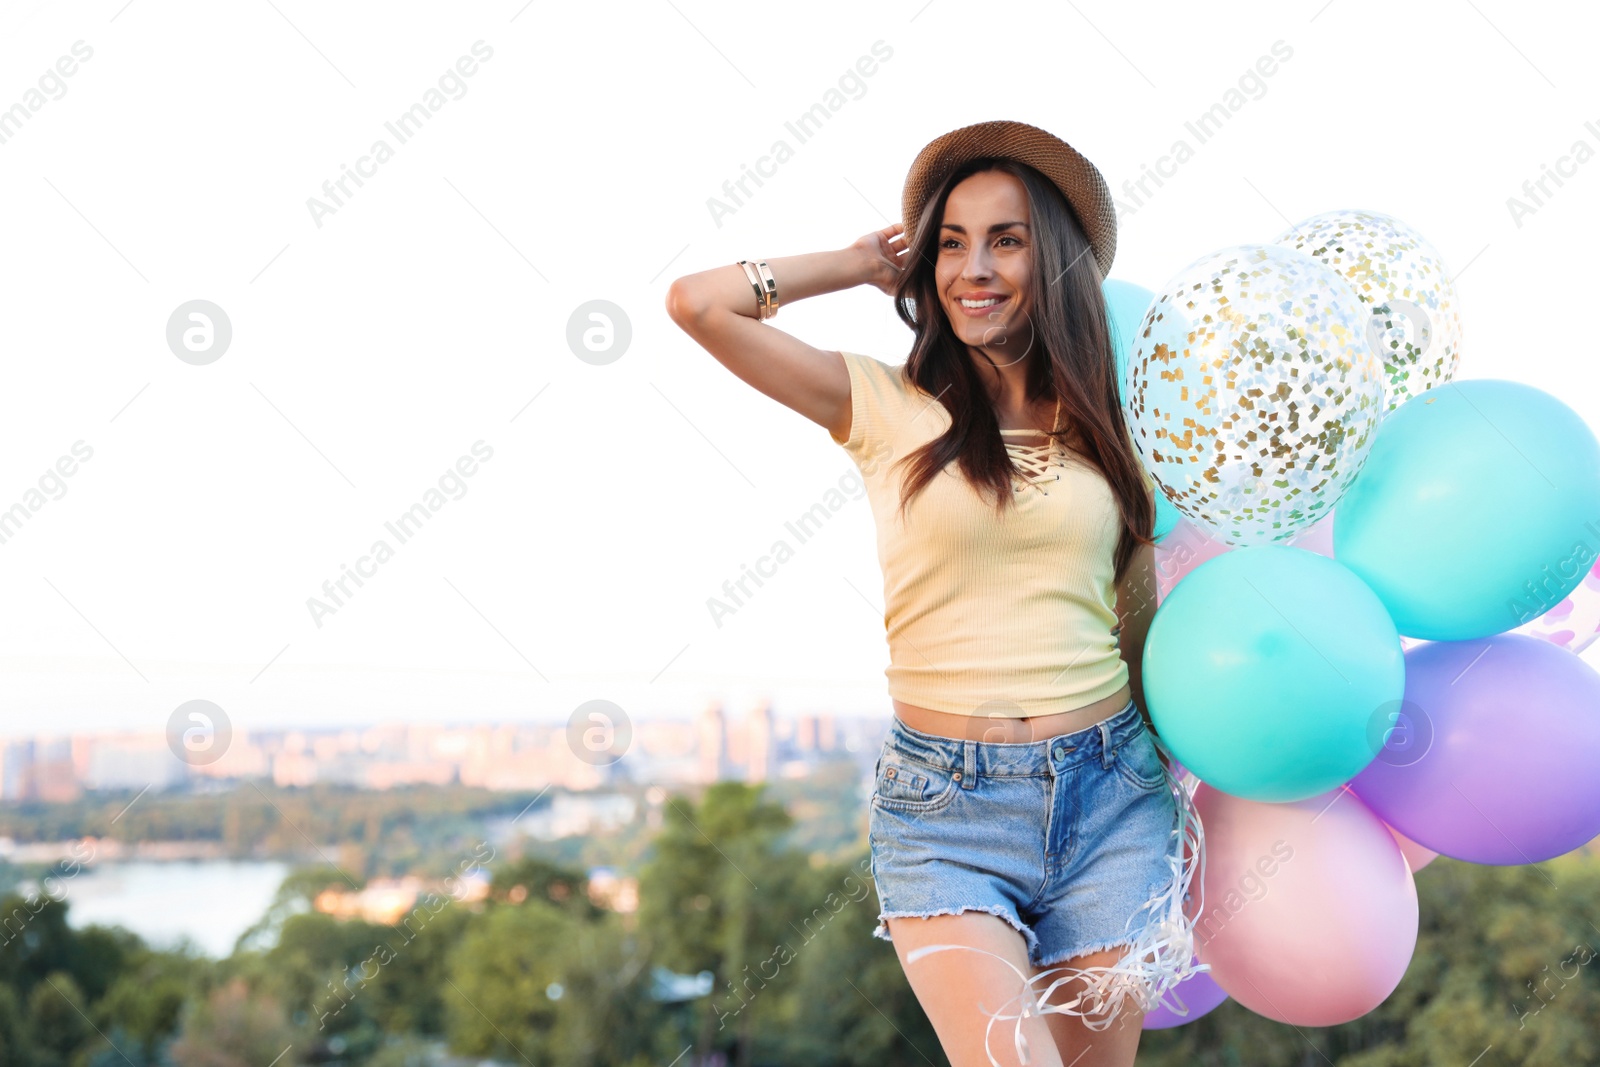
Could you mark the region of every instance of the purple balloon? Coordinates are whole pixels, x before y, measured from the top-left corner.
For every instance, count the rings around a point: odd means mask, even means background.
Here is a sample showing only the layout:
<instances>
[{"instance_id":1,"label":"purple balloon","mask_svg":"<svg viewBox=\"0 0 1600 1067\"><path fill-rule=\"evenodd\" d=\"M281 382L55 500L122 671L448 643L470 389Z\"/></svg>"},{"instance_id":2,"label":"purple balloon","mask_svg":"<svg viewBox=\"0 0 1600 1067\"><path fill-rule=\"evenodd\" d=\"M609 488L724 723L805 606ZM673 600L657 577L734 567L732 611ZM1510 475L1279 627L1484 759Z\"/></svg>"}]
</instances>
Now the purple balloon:
<instances>
[{"instance_id":1,"label":"purple balloon","mask_svg":"<svg viewBox=\"0 0 1600 1067\"><path fill-rule=\"evenodd\" d=\"M1198 972L1185 979L1166 994L1162 1002L1144 1016L1142 1030L1167 1029L1188 1023L1208 1013L1228 998L1228 994L1212 979L1209 972ZM1187 1008L1187 1014L1181 1016L1167 1006L1167 999L1179 999Z\"/></svg>"},{"instance_id":2,"label":"purple balloon","mask_svg":"<svg viewBox=\"0 0 1600 1067\"><path fill-rule=\"evenodd\" d=\"M1409 839L1444 856L1485 865L1524 865L1566 854L1600 834L1600 674L1575 654L1539 638L1504 632L1481 640L1429 642L1406 651L1404 700L1400 708L1383 708L1374 713L1373 763L1349 781L1349 787L1380 818Z\"/></svg>"}]
</instances>

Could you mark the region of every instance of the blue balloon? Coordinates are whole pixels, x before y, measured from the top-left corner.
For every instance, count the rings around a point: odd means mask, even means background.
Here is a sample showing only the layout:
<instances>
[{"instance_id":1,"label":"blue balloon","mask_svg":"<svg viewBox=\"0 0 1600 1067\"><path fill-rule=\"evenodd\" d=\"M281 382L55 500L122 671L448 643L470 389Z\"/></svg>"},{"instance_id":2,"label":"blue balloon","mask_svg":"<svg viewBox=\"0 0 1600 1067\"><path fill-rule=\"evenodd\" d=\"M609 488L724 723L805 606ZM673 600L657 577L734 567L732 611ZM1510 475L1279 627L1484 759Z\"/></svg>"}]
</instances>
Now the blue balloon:
<instances>
[{"instance_id":1,"label":"blue balloon","mask_svg":"<svg viewBox=\"0 0 1600 1067\"><path fill-rule=\"evenodd\" d=\"M1405 690L1404 653L1397 630L1375 594L1346 566L1313 552L1283 544L1241 547L1204 562L1178 582L1155 613L1143 650L1142 677L1147 708L1157 733L1177 759L1204 782L1232 796L1267 802L1290 802L1316 796L1349 781L1372 761L1382 744L1373 742L1372 720L1398 704Z\"/></svg>"},{"instance_id":2,"label":"blue balloon","mask_svg":"<svg viewBox=\"0 0 1600 1067\"><path fill-rule=\"evenodd\" d=\"M1600 552L1600 442L1578 414L1551 394L1514 380L1474 379L1443 383L1403 403L1383 420L1362 470L1336 505L1333 533L1334 556L1362 578L1385 604L1401 635L1435 641L1471 640L1512 630L1555 606L1578 586Z\"/></svg>"},{"instance_id":3,"label":"blue balloon","mask_svg":"<svg viewBox=\"0 0 1600 1067\"><path fill-rule=\"evenodd\" d=\"M1116 356L1119 397L1125 397L1127 363L1144 316L1155 296L1151 290L1120 279L1108 278L1101 283ZM1162 492L1155 493L1155 517L1154 538L1159 544L1183 516L1168 500Z\"/></svg>"}]
</instances>

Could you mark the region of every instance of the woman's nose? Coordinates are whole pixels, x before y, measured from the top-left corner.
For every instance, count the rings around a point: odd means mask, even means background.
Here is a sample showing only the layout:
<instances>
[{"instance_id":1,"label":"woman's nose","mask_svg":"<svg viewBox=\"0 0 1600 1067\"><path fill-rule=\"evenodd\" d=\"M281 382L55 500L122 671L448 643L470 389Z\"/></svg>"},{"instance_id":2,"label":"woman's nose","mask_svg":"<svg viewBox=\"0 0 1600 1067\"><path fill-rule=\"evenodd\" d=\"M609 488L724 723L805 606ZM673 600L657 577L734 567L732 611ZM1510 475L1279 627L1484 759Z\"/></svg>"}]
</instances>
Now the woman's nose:
<instances>
[{"instance_id":1,"label":"woman's nose","mask_svg":"<svg viewBox=\"0 0 1600 1067\"><path fill-rule=\"evenodd\" d=\"M990 261L986 251L982 249L976 249L969 253L964 266L963 277L969 279L986 278L992 273Z\"/></svg>"}]
</instances>

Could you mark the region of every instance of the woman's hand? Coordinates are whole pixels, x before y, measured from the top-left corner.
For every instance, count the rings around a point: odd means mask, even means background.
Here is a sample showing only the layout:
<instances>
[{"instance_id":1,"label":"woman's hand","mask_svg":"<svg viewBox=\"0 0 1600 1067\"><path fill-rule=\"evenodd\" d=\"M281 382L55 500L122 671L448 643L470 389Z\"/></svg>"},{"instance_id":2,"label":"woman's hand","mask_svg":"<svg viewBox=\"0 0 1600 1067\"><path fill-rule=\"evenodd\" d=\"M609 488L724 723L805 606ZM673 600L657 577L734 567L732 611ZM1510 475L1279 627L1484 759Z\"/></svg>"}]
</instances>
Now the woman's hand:
<instances>
[{"instance_id":1,"label":"woman's hand","mask_svg":"<svg viewBox=\"0 0 1600 1067\"><path fill-rule=\"evenodd\" d=\"M864 235L850 246L851 250L861 255L867 263L867 282L889 295L893 295L904 270L904 258L908 253L901 223L897 222L880 230Z\"/></svg>"}]
</instances>

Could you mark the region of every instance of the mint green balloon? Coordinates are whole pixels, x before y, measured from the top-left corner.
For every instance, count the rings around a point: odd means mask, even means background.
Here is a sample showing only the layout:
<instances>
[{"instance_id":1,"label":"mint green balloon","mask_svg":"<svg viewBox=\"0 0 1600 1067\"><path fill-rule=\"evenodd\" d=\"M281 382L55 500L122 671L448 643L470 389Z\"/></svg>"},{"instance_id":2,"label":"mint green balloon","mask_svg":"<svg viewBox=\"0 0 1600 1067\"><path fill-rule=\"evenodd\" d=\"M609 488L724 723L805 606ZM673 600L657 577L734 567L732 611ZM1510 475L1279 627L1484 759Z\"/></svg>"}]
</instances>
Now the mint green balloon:
<instances>
[{"instance_id":1,"label":"mint green balloon","mask_svg":"<svg viewBox=\"0 0 1600 1067\"><path fill-rule=\"evenodd\" d=\"M1404 696L1404 656L1399 634L1376 594L1348 568L1315 552L1284 545L1244 546L1206 561L1179 581L1155 613L1143 651L1142 678L1147 709L1156 730L1177 760L1211 786L1238 797L1267 802L1292 802L1335 789L1364 769L1378 753Z\"/></svg>"},{"instance_id":2,"label":"mint green balloon","mask_svg":"<svg viewBox=\"0 0 1600 1067\"><path fill-rule=\"evenodd\" d=\"M1155 295L1151 290L1119 279L1107 278L1102 283L1116 361L1119 396L1125 396L1126 367L1134 342L1147 310ZM1175 526L1182 515L1159 490L1155 495L1155 515L1154 538L1159 544Z\"/></svg>"},{"instance_id":3,"label":"mint green balloon","mask_svg":"<svg viewBox=\"0 0 1600 1067\"><path fill-rule=\"evenodd\" d=\"M1334 556L1361 577L1383 601L1402 635L1429 640L1473 640L1517 628L1558 604L1579 586L1600 552L1600 443L1580 415L1554 396L1525 383L1497 378L1445 382L1404 402L1383 420L1362 470L1336 505L1333 533Z\"/></svg>"}]
</instances>

